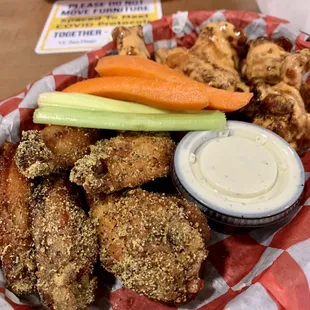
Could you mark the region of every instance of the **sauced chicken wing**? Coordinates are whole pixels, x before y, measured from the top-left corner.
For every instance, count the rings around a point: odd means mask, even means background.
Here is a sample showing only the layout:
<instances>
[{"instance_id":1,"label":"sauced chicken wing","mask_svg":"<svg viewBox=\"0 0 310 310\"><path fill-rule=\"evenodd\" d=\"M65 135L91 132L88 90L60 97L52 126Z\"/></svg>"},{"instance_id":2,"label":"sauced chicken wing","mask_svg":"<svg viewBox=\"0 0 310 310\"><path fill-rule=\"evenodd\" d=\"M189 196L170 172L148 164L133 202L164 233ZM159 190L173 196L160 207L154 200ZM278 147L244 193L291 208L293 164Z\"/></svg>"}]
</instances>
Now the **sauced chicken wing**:
<instances>
[{"instance_id":1,"label":"sauced chicken wing","mask_svg":"<svg viewBox=\"0 0 310 310\"><path fill-rule=\"evenodd\" d=\"M34 178L39 176L48 175L51 173L70 169L76 161L88 153L90 144L95 143L99 137L99 130L56 126L47 126L42 131L32 130L23 132L22 136L22 140L18 147L15 157L16 164L22 174L29 178Z\"/></svg>"},{"instance_id":2,"label":"sauced chicken wing","mask_svg":"<svg viewBox=\"0 0 310 310\"><path fill-rule=\"evenodd\" d=\"M300 90L300 94L304 102L306 111L309 113L310 113L310 85L305 83L302 83Z\"/></svg>"},{"instance_id":3,"label":"sauced chicken wing","mask_svg":"<svg viewBox=\"0 0 310 310\"><path fill-rule=\"evenodd\" d=\"M201 28L200 33L194 45L191 49L179 48L173 49L167 52L164 48L156 51L156 60L188 76L193 79L207 84L214 87L233 91L240 90L248 92L248 88L240 79L238 71L239 67L239 55L245 44L246 38L243 32L236 29L232 24L225 22L211 23Z\"/></svg>"},{"instance_id":4,"label":"sauced chicken wing","mask_svg":"<svg viewBox=\"0 0 310 310\"><path fill-rule=\"evenodd\" d=\"M269 129L280 135L298 151L301 152L310 146L310 126L309 101L308 97L310 93L309 88L303 81L303 76L310 68L310 50L306 49L292 53L287 52L292 48L291 42L283 38L276 39L264 38L260 38L251 42L249 51L243 67L243 72L252 85L258 95L252 101L244 110L254 123Z\"/></svg>"},{"instance_id":5,"label":"sauced chicken wing","mask_svg":"<svg viewBox=\"0 0 310 310\"><path fill-rule=\"evenodd\" d=\"M49 177L38 184L33 193L32 200L32 226L36 257L38 269L37 274L38 279L37 288L43 303L47 306L54 310L63 309L68 309L72 310L81 309L87 309L89 305L94 299L94 291L96 287L96 279L91 276L97 256L97 241L96 230L91 221L80 207L79 198L72 184L63 176Z\"/></svg>"},{"instance_id":6,"label":"sauced chicken wing","mask_svg":"<svg viewBox=\"0 0 310 310\"><path fill-rule=\"evenodd\" d=\"M260 103L257 108L257 112L255 114L254 112L253 123L269 129L275 132L287 141L294 148L299 151L299 150L310 147L310 114L306 111L304 103L300 95L299 91L283 82L281 82L274 86L262 85L258 86L259 99Z\"/></svg>"},{"instance_id":7,"label":"sauced chicken wing","mask_svg":"<svg viewBox=\"0 0 310 310\"><path fill-rule=\"evenodd\" d=\"M122 195L115 194L95 199L91 207L91 216L98 225L100 248L100 257L106 269L110 271L122 280L125 286L147 296L152 299L167 303L181 304L190 301L202 289L203 283L199 276L201 266L207 256L206 244L209 239L209 229L206 219L197 207L176 196L168 196L147 192L140 189L136 189Z\"/></svg>"},{"instance_id":8,"label":"sauced chicken wing","mask_svg":"<svg viewBox=\"0 0 310 310\"><path fill-rule=\"evenodd\" d=\"M127 27L117 27L113 30L112 35L114 41L115 41L117 49L120 55L137 55L146 58L150 58L150 55L145 45L143 33L141 24L137 26Z\"/></svg>"},{"instance_id":9,"label":"sauced chicken wing","mask_svg":"<svg viewBox=\"0 0 310 310\"><path fill-rule=\"evenodd\" d=\"M273 85L278 83L282 80L282 76L281 72L284 59L289 55L290 55L288 51L290 50L292 46L290 42L282 38L275 40L268 38L263 37L253 40L249 44L249 50L246 59L243 64L242 68L242 72L246 77L250 83L255 84L259 82L262 82Z\"/></svg>"},{"instance_id":10,"label":"sauced chicken wing","mask_svg":"<svg viewBox=\"0 0 310 310\"><path fill-rule=\"evenodd\" d=\"M166 60L169 54L169 53L171 50L167 48L160 48L155 51L155 60L156 62L161 64L166 65Z\"/></svg>"},{"instance_id":11,"label":"sauced chicken wing","mask_svg":"<svg viewBox=\"0 0 310 310\"><path fill-rule=\"evenodd\" d=\"M194 55L205 61L219 66L224 69L233 73L238 77L239 59L238 51L246 45L246 37L243 31L236 29L232 24L225 22L211 23L204 26L200 29L200 33L194 45L190 50Z\"/></svg>"},{"instance_id":12,"label":"sauced chicken wing","mask_svg":"<svg viewBox=\"0 0 310 310\"><path fill-rule=\"evenodd\" d=\"M169 52L167 57L165 61L168 66L173 69L188 76L189 77L194 80L205 83L213 87L229 90L235 90L237 86L237 82L235 74L220 67L218 65L209 63L202 60L188 50L183 48L175 48Z\"/></svg>"},{"instance_id":13,"label":"sauced chicken wing","mask_svg":"<svg viewBox=\"0 0 310 310\"><path fill-rule=\"evenodd\" d=\"M36 267L34 257L30 223L29 207L29 203L31 192L31 186L25 177L20 174L14 162L13 157L16 150L16 145L9 143L5 143L0 149L0 258L2 262L2 267L6 277L8 287L17 295L24 295L33 293L35 290L36 279L35 274Z\"/></svg>"},{"instance_id":14,"label":"sauced chicken wing","mask_svg":"<svg viewBox=\"0 0 310 310\"><path fill-rule=\"evenodd\" d=\"M109 193L130 187L135 187L159 177L166 177L169 172L170 162L174 152L175 144L168 136L158 134L136 133L127 133L108 140L99 141L95 146L92 146L90 154L85 156L77 162L71 171L70 178L71 181L83 186L86 191L90 193Z\"/></svg>"},{"instance_id":15,"label":"sauced chicken wing","mask_svg":"<svg viewBox=\"0 0 310 310\"><path fill-rule=\"evenodd\" d=\"M281 69L281 77L282 81L291 86L299 90L303 82L303 77L306 72L310 70L310 49L303 49L287 56L284 60Z\"/></svg>"}]
</instances>

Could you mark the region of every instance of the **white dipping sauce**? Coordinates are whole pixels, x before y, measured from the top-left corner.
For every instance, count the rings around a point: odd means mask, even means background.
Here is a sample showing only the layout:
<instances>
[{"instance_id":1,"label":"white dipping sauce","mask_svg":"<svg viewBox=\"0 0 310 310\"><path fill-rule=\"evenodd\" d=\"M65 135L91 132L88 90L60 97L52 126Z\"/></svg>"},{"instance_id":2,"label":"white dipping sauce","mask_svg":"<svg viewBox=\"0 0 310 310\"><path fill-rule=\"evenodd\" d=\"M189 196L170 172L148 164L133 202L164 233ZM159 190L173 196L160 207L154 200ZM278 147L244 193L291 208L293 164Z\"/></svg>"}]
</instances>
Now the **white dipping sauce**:
<instances>
[{"instance_id":1,"label":"white dipping sauce","mask_svg":"<svg viewBox=\"0 0 310 310\"><path fill-rule=\"evenodd\" d=\"M238 137L232 136L211 141L204 147L198 158L201 172L206 181L215 189L221 193L234 197L245 198L255 197L264 193L271 189L277 180L277 164L271 152L262 146L250 140Z\"/></svg>"},{"instance_id":2,"label":"white dipping sauce","mask_svg":"<svg viewBox=\"0 0 310 310\"><path fill-rule=\"evenodd\" d=\"M305 180L304 169L299 157L293 149L281 138L272 132L252 124L234 121L229 121L227 131L191 132L185 136L179 144L175 153L174 162L174 170L179 181L188 193L200 203L214 210L227 215L239 217L252 218L270 216L284 211L296 202L302 193Z\"/></svg>"}]
</instances>

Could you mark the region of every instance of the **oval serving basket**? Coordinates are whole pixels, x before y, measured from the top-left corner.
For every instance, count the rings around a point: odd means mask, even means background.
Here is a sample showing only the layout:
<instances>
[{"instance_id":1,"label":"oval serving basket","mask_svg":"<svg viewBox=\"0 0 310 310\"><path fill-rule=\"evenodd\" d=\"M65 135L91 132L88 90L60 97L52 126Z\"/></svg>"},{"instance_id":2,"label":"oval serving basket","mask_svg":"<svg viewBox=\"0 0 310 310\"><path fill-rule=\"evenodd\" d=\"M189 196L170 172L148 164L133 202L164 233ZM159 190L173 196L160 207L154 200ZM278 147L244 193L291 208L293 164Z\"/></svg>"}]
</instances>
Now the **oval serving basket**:
<instances>
[{"instance_id":1,"label":"oval serving basket","mask_svg":"<svg viewBox=\"0 0 310 310\"><path fill-rule=\"evenodd\" d=\"M205 287L195 300L184 306L179 308L158 304L123 287L117 280L109 281L112 276L105 275L112 286L110 290L103 290L92 307L93 309L138 310L198 309L202 310L229 309L309 309L310 305L310 198L310 179L306 183L304 198L300 202L303 207L293 220L282 228L276 227L254 231L247 235L231 236L212 232L208 258L204 273ZM261 36L286 37L294 43L294 49L310 48L310 42L306 42L307 36L301 33L285 20L252 12L220 10L222 11L213 11L181 12L143 26L145 42L150 52L162 47L171 48L178 46L192 47L199 32L199 27L209 22L226 20L245 31L250 40ZM21 131L33 128L32 115L37 105L37 98L40 93L55 90L60 90L78 81L96 76L95 65L99 58L113 53L115 46L113 41L102 48L88 53L75 60L54 69L51 73L39 80L30 84L21 92L0 102L0 145L6 140L17 143ZM40 307L36 298L21 301L8 290L4 288L4 279L0 269L0 309L14 309L25 310ZM310 175L310 151L302 156L307 180ZM309 71L304 78L310 83Z\"/></svg>"}]
</instances>

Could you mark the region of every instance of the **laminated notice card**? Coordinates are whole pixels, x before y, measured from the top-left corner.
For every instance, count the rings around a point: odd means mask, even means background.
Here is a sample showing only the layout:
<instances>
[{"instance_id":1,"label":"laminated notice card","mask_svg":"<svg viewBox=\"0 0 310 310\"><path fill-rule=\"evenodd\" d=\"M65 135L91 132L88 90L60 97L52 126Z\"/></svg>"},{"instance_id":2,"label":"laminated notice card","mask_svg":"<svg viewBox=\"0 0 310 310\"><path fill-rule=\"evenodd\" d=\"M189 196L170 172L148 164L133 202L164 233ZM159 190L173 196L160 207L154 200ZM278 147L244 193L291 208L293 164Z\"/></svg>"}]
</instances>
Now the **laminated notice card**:
<instances>
[{"instance_id":1,"label":"laminated notice card","mask_svg":"<svg viewBox=\"0 0 310 310\"><path fill-rule=\"evenodd\" d=\"M143 24L162 18L161 0L95 0L93 1L61 1L55 2L53 6L36 47L35 52L41 54L87 51L98 48L112 40L111 33L114 28L118 26L129 26L139 24Z\"/></svg>"}]
</instances>

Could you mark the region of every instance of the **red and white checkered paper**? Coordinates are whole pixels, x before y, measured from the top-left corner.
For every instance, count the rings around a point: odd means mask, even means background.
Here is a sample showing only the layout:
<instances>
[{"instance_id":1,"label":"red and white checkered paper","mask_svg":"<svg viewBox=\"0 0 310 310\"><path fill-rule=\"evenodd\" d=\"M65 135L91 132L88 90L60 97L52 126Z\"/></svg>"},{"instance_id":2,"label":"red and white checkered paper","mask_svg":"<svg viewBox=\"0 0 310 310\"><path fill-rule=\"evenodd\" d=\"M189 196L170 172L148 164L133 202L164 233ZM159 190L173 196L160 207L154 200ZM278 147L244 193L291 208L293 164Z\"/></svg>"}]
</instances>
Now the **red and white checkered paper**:
<instances>
[{"instance_id":1,"label":"red and white checkered paper","mask_svg":"<svg viewBox=\"0 0 310 310\"><path fill-rule=\"evenodd\" d=\"M304 198L302 202L304 206L294 219L282 228L276 227L254 231L247 235L237 235L231 236L213 232L209 248L210 253L205 270L205 287L195 300L182 307L171 307L154 302L125 288L117 281L107 301L106 297L98 298L92 308L97 309L130 310L189 310L252 309L272 309L306 310L310 309L310 155L309 151L302 157L307 179ZM145 40L150 53L160 47L192 46L198 35L200 26L212 21L226 20L244 29L250 39L260 36L270 35L275 37L283 35L292 40L295 49L310 48L310 42L306 42L307 36L302 34L286 21L273 17L251 12L222 10L215 11L181 12L146 25L143 28ZM17 142L21 131L33 127L32 114L37 105L37 96L43 92L63 89L67 86L78 81L96 76L94 68L97 60L116 47L111 43L100 49L89 53L56 69L45 77L29 85L20 93L0 103L0 144L6 140ZM4 287L4 280L0 271L0 309L28 310L32 307L23 303ZM309 71L305 78L310 83Z\"/></svg>"}]
</instances>

